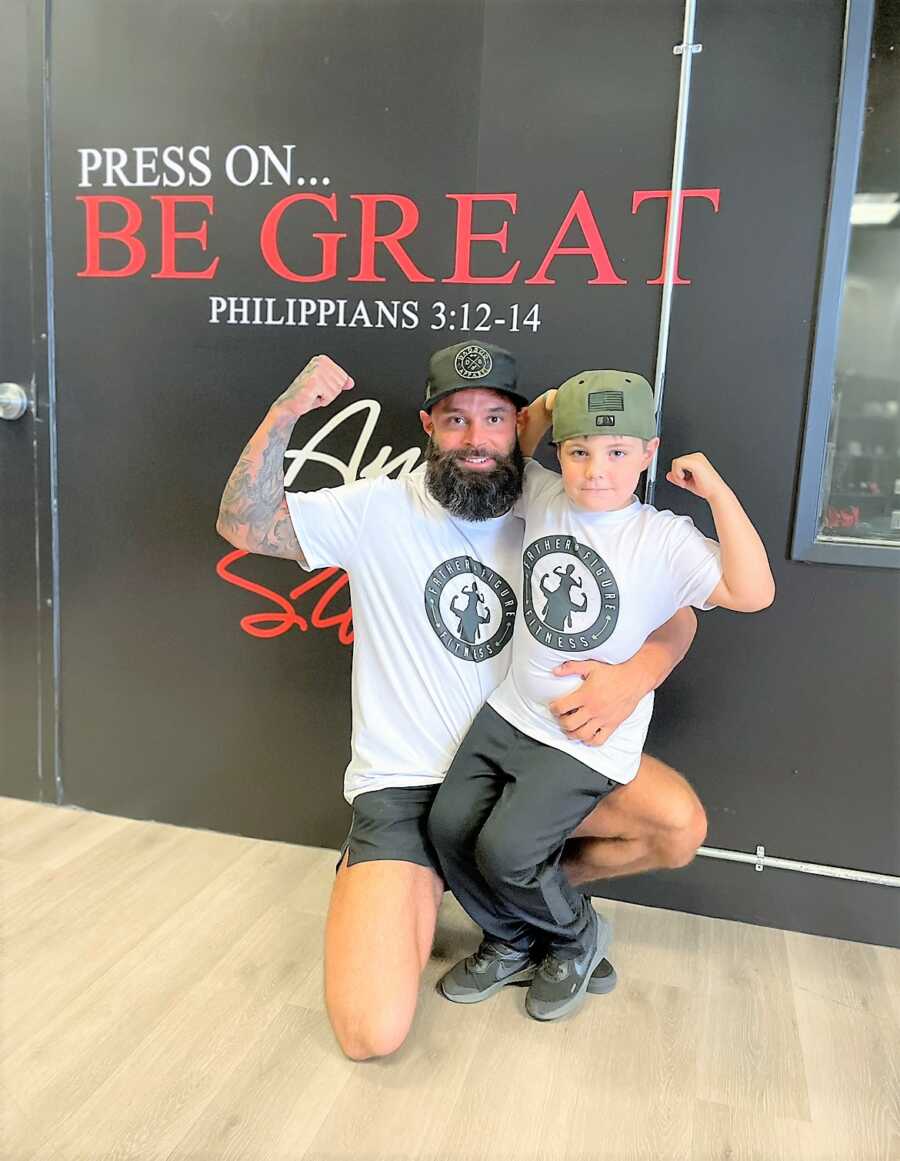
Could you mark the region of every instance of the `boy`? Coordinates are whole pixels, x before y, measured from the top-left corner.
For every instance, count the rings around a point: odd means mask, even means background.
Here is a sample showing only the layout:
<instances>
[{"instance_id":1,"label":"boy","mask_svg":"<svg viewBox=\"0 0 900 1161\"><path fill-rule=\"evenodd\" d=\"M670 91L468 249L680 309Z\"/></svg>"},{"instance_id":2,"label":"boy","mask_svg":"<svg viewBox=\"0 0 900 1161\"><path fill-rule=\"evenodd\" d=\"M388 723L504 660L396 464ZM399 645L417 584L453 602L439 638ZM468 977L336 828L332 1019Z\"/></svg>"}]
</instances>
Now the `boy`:
<instances>
[{"instance_id":1,"label":"boy","mask_svg":"<svg viewBox=\"0 0 900 1161\"><path fill-rule=\"evenodd\" d=\"M510 983L531 979L525 1009L534 1019L551 1020L574 1011L583 1001L591 974L607 952L611 927L568 882L558 866L565 839L602 798L635 777L652 711L653 695L649 693L603 746L589 747L560 735L546 706L557 690L551 670L568 656L616 664L628 659L652 631L685 605L756 612L772 603L774 584L763 544L734 494L700 453L677 458L666 478L710 503L719 542L704 538L689 518L641 504L632 493L658 448L652 390L645 378L631 372L591 371L576 375L531 408L523 450L532 451L551 417L562 477L532 461L527 467L522 497L514 511L525 518L522 598L515 628L510 672L476 717L430 810L429 831L447 884L486 935L477 952L453 967L440 982L443 995L456 1002L478 1002Z\"/></svg>"}]
</instances>

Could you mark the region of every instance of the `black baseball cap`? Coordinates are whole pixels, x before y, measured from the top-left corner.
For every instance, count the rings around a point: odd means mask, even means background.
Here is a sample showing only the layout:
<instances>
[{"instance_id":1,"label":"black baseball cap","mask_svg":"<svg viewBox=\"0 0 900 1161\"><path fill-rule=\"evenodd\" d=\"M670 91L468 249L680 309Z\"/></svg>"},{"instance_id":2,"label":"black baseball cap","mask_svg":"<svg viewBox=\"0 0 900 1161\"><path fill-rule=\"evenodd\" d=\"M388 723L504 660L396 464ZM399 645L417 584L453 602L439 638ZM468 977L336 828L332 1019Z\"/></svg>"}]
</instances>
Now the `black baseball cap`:
<instances>
[{"instance_id":1,"label":"black baseball cap","mask_svg":"<svg viewBox=\"0 0 900 1161\"><path fill-rule=\"evenodd\" d=\"M429 370L422 410L429 411L438 400L454 392L468 388L487 388L507 395L519 408L527 406L528 400L517 388L517 371L515 358L510 352L494 344L464 341L432 353L429 362Z\"/></svg>"}]
</instances>

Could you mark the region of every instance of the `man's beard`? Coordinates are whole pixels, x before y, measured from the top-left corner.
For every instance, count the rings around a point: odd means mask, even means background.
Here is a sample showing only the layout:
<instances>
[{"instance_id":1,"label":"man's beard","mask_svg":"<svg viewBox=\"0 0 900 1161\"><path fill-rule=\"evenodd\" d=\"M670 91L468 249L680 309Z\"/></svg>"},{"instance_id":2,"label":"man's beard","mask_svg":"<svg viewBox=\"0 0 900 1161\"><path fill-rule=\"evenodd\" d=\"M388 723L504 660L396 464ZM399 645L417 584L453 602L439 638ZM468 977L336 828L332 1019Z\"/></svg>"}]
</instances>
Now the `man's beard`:
<instances>
[{"instance_id":1,"label":"man's beard","mask_svg":"<svg viewBox=\"0 0 900 1161\"><path fill-rule=\"evenodd\" d=\"M489 449L465 448L442 453L429 437L426 453L426 485L433 498L455 517L471 521L482 521L500 516L509 511L521 494L524 469L524 460L517 441L510 455L505 456ZM495 459L495 466L489 470L468 469L460 464L461 459L472 455Z\"/></svg>"}]
</instances>

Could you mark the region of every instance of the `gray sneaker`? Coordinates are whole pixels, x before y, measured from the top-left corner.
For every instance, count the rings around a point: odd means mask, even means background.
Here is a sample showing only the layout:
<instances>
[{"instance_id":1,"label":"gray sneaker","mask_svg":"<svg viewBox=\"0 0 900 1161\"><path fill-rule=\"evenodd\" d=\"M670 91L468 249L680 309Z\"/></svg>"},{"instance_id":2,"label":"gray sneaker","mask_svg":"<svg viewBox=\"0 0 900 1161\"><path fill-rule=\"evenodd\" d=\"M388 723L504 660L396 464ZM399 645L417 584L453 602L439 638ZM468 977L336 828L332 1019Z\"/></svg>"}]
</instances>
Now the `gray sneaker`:
<instances>
[{"instance_id":1,"label":"gray sneaker","mask_svg":"<svg viewBox=\"0 0 900 1161\"><path fill-rule=\"evenodd\" d=\"M508 984L531 980L534 975L537 965L531 953L519 951L498 940L485 938L475 953L460 961L441 978L438 985L440 991L447 999L457 1003L476 1003L488 998Z\"/></svg>"},{"instance_id":2,"label":"gray sneaker","mask_svg":"<svg viewBox=\"0 0 900 1161\"><path fill-rule=\"evenodd\" d=\"M590 977L587 989L588 994L595 995L608 995L614 990L618 982L617 972L612 964L607 958L603 958L594 970ZM525 987L530 986L531 977L520 981L512 986Z\"/></svg>"},{"instance_id":3,"label":"gray sneaker","mask_svg":"<svg viewBox=\"0 0 900 1161\"><path fill-rule=\"evenodd\" d=\"M526 1010L532 1018L545 1021L554 1020L574 1012L583 1002L588 991L593 973L603 959L611 939L611 925L590 907L588 939L588 949L575 957L567 957L559 953L561 948L549 949L537 970L526 997Z\"/></svg>"}]
</instances>

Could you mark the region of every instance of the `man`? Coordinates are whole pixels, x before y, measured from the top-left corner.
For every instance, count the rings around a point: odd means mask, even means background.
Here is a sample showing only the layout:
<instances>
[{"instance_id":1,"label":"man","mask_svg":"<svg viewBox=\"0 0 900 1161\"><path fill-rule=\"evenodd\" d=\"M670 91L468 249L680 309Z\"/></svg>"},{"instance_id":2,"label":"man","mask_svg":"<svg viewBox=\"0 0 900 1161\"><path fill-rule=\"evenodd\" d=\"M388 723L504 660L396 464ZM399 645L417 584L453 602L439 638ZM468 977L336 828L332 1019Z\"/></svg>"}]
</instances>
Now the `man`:
<instances>
[{"instance_id":1,"label":"man","mask_svg":"<svg viewBox=\"0 0 900 1161\"><path fill-rule=\"evenodd\" d=\"M238 549L297 560L305 569L336 565L348 570L357 631L352 678L353 733L351 761L345 776L345 795L353 806L353 822L339 864L326 923L325 991L327 1011L340 1046L349 1057L360 1060L391 1054L403 1043L412 1023L422 971L429 959L443 887L425 828L428 810L458 745L484 701L505 675L516 607L515 582L521 571L522 523L509 513L521 490L523 462L516 435L527 419L526 399L517 390L515 362L509 353L489 344L464 342L433 354L420 418L428 439L426 467L398 480L382 477L313 493L284 493L283 457L296 419L353 387L353 380L327 356L315 356L271 408L241 455L224 491L217 528ZM566 872L573 884L690 862L706 834L703 808L687 781L666 765L645 755L635 781L598 807L574 833ZM660 684L689 648L697 621L686 609L657 631L630 661L618 666L566 662L558 674L586 678L578 689L553 703L562 730L589 744L599 744L630 714L642 696ZM477 582L488 615L474 641L466 640L454 609Z\"/></svg>"}]
</instances>

